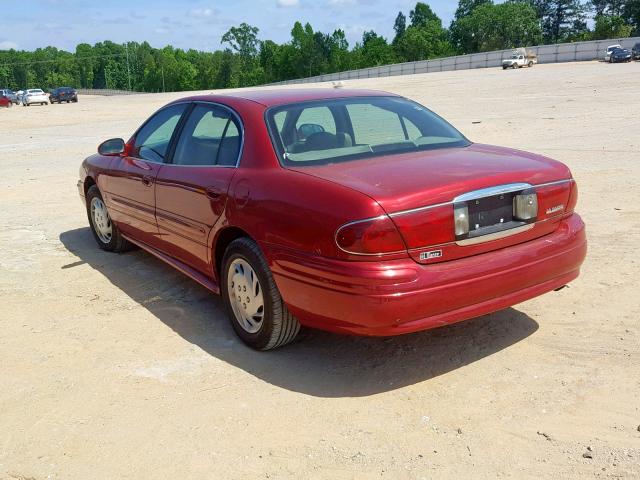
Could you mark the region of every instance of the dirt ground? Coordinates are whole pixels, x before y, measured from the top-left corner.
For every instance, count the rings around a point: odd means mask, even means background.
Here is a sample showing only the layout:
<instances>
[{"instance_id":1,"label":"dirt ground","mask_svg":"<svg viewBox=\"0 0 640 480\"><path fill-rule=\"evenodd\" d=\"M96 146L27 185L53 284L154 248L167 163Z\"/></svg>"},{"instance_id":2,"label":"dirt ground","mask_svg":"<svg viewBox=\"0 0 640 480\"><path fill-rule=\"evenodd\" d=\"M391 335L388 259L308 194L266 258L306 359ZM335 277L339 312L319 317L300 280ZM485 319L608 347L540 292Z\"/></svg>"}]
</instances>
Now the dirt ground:
<instances>
[{"instance_id":1,"label":"dirt ground","mask_svg":"<svg viewBox=\"0 0 640 480\"><path fill-rule=\"evenodd\" d=\"M182 93L103 98L83 96L78 104L0 110L0 479L179 479L518 478L640 478L640 293L638 244L640 239L640 63L611 65L593 62L541 66L517 71L475 70L346 82L347 86L377 88L399 93L423 103L450 120L472 140L520 148L555 157L569 164L580 187L579 210L587 224L590 249L581 277L568 288L481 318L428 332L387 339L366 339L310 331L303 341L277 351L259 354L243 346L235 337L218 298L141 250L121 255L102 252L95 246L75 187L79 164L105 138L129 135L154 110Z\"/></svg>"}]
</instances>

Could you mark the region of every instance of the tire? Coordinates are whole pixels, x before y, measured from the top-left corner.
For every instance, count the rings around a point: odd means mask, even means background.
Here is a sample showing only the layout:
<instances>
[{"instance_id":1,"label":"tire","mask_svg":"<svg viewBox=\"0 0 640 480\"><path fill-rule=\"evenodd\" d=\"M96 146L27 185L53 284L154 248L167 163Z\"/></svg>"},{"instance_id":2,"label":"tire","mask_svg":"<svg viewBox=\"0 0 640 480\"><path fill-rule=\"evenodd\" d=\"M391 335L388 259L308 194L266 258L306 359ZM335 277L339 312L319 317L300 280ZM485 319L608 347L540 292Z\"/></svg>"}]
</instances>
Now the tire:
<instances>
[{"instance_id":1,"label":"tire","mask_svg":"<svg viewBox=\"0 0 640 480\"><path fill-rule=\"evenodd\" d=\"M502 69L505 70L507 69L507 66L503 66Z\"/></svg>"},{"instance_id":2,"label":"tire","mask_svg":"<svg viewBox=\"0 0 640 480\"><path fill-rule=\"evenodd\" d=\"M528 67L531 68L533 67L533 63L531 60L528 64Z\"/></svg>"},{"instance_id":3,"label":"tire","mask_svg":"<svg viewBox=\"0 0 640 480\"><path fill-rule=\"evenodd\" d=\"M268 266L257 244L249 238L239 238L230 243L223 257L220 277L221 293L234 330L243 342L252 348L263 351L274 349L292 342L300 331L300 325L296 318L289 312L281 296ZM262 306L257 308L254 316L248 313L262 300ZM251 323L241 317L251 317ZM254 304L249 303L253 298Z\"/></svg>"},{"instance_id":4,"label":"tire","mask_svg":"<svg viewBox=\"0 0 640 480\"><path fill-rule=\"evenodd\" d=\"M93 185L89 189L86 196L86 206L89 223L92 233L96 242L101 249L112 252L121 252L131 249L131 244L123 238L118 228L110 219L100 192L97 186ZM94 216L96 209L92 208L94 202L101 204L104 208L104 212L102 218ZM101 227L106 226L105 222L107 222L110 229L110 236L105 235L106 229Z\"/></svg>"}]
</instances>

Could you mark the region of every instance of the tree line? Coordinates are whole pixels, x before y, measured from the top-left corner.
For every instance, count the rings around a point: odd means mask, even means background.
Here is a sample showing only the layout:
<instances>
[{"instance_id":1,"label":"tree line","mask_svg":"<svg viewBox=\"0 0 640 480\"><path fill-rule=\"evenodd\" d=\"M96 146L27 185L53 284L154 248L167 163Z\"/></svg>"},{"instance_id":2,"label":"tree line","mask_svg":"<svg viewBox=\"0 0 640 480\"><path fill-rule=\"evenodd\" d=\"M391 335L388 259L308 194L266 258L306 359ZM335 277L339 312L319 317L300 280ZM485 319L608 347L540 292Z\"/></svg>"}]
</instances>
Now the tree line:
<instances>
[{"instance_id":1,"label":"tree line","mask_svg":"<svg viewBox=\"0 0 640 480\"><path fill-rule=\"evenodd\" d=\"M389 64L542 44L626 37L640 34L640 0L510 0L497 4L490 0L460 0L454 17L448 29L427 3L418 2L408 15L400 11L395 18L393 38L389 40L373 31L364 32L361 39L351 49L343 30L338 29L330 33L315 31L309 23L296 22L292 28L290 40L282 44L260 39L258 27L242 23L229 29L222 37L222 49L211 52L192 49L184 50L168 46L158 49L145 42L129 42L122 44L106 41L91 45L84 43L77 45L74 53L50 47L28 51L0 50L0 86L14 89L65 86L94 89L119 89L149 92L212 89L250 86L341 71Z\"/></svg>"}]
</instances>

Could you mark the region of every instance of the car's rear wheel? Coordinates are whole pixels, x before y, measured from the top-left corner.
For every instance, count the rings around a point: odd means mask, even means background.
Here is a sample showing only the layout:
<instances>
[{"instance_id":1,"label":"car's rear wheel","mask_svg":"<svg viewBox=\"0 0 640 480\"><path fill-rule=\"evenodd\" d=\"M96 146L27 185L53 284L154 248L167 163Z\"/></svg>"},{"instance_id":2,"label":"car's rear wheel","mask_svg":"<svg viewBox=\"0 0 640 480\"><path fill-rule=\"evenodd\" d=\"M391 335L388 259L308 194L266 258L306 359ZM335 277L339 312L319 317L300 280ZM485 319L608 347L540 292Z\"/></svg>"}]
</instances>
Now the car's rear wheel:
<instances>
[{"instance_id":1,"label":"car's rear wheel","mask_svg":"<svg viewBox=\"0 0 640 480\"><path fill-rule=\"evenodd\" d=\"M296 318L289 312L279 292L269 268L257 244L249 238L240 238L230 243L226 250L223 258L220 279L223 300L230 316L232 325L238 336L249 346L258 350L268 350L280 347L293 341L299 332L300 325Z\"/></svg>"},{"instance_id":2,"label":"car's rear wheel","mask_svg":"<svg viewBox=\"0 0 640 480\"><path fill-rule=\"evenodd\" d=\"M97 186L93 185L88 189L86 197L87 213L92 233L99 247L104 250L114 252L120 252L130 249L130 243L122 237L118 228L111 220L106 206L99 190Z\"/></svg>"}]
</instances>

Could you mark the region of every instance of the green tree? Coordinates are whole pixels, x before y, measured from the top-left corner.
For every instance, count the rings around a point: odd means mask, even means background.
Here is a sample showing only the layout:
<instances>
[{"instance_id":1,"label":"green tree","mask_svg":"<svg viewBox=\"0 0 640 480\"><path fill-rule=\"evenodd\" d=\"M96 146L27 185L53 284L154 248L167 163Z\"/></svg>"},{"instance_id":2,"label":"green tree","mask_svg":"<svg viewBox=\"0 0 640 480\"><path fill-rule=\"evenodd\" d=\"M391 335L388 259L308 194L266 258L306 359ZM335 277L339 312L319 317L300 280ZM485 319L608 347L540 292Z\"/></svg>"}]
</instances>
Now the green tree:
<instances>
[{"instance_id":1,"label":"green tree","mask_svg":"<svg viewBox=\"0 0 640 480\"><path fill-rule=\"evenodd\" d=\"M587 5L580 0L528 0L528 2L536 11L542 25L543 33L543 38L546 43L556 43L569 41L583 34L588 30L586 21Z\"/></svg>"},{"instance_id":2,"label":"green tree","mask_svg":"<svg viewBox=\"0 0 640 480\"><path fill-rule=\"evenodd\" d=\"M402 36L397 38L394 46L399 60L404 61L413 61L446 56L454 53L454 49L449 41L447 31L442 26L442 21L433 11L430 6L422 2L418 2L410 13L411 24Z\"/></svg>"},{"instance_id":3,"label":"green tree","mask_svg":"<svg viewBox=\"0 0 640 480\"><path fill-rule=\"evenodd\" d=\"M449 29L449 35L452 43L458 52L463 54L468 52L467 48L464 44L468 33L464 28L460 26L460 21L465 18L469 17L476 8L482 5L493 5L493 0L459 0L458 6L455 13L454 18Z\"/></svg>"},{"instance_id":4,"label":"green tree","mask_svg":"<svg viewBox=\"0 0 640 480\"><path fill-rule=\"evenodd\" d=\"M456 24L459 30L458 47L462 53L480 52L505 49L538 44L542 38L540 25L535 10L528 4L517 2L509 2L500 4L485 4L474 9L471 14L460 19Z\"/></svg>"},{"instance_id":5,"label":"green tree","mask_svg":"<svg viewBox=\"0 0 640 480\"><path fill-rule=\"evenodd\" d=\"M446 56L454 54L455 50L447 38L447 32L437 22L431 21L426 26L420 27L416 27L412 26L408 28L404 36L398 41L397 48L399 54L404 61L415 61Z\"/></svg>"},{"instance_id":6,"label":"green tree","mask_svg":"<svg viewBox=\"0 0 640 480\"><path fill-rule=\"evenodd\" d=\"M613 16L601 14L596 17L594 31L592 35L592 39L598 40L600 39L623 38L631 36L633 30L633 26L629 25L621 16Z\"/></svg>"},{"instance_id":7,"label":"green tree","mask_svg":"<svg viewBox=\"0 0 640 480\"><path fill-rule=\"evenodd\" d=\"M482 5L493 4L493 0L459 0L458 6L454 15L454 22L458 21L463 18L471 14L474 9Z\"/></svg>"},{"instance_id":8,"label":"green tree","mask_svg":"<svg viewBox=\"0 0 640 480\"><path fill-rule=\"evenodd\" d=\"M603 15L614 16L621 16L623 13L625 5L628 2L625 0L591 0L591 5L595 12L596 17Z\"/></svg>"},{"instance_id":9,"label":"green tree","mask_svg":"<svg viewBox=\"0 0 640 480\"><path fill-rule=\"evenodd\" d=\"M395 19L394 26L395 35L393 41L395 45L399 39L405 34L406 30L406 16L401 12L399 12Z\"/></svg>"},{"instance_id":10,"label":"green tree","mask_svg":"<svg viewBox=\"0 0 640 480\"><path fill-rule=\"evenodd\" d=\"M411 22L411 27L426 27L431 21L442 22L439 18L433 11L429 5L422 2L417 2L413 10L411 10L409 15Z\"/></svg>"},{"instance_id":11,"label":"green tree","mask_svg":"<svg viewBox=\"0 0 640 480\"><path fill-rule=\"evenodd\" d=\"M388 44L387 40L373 31L363 32L362 43L357 45L354 53L357 57L356 61L355 68L363 68L388 64L392 63L396 60L394 51L392 46Z\"/></svg>"},{"instance_id":12,"label":"green tree","mask_svg":"<svg viewBox=\"0 0 640 480\"><path fill-rule=\"evenodd\" d=\"M222 44L227 43L237 54L239 58L239 68L238 77L240 86L246 86L253 85L259 82L261 75L257 70L260 67L257 61L258 49L260 44L257 36L259 29L243 22L237 27L232 27L222 36Z\"/></svg>"},{"instance_id":13,"label":"green tree","mask_svg":"<svg viewBox=\"0 0 640 480\"><path fill-rule=\"evenodd\" d=\"M640 35L640 0L626 0L623 11L622 16L633 28L632 35Z\"/></svg>"}]
</instances>

